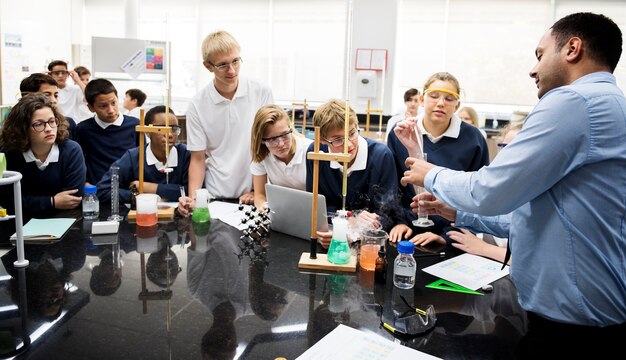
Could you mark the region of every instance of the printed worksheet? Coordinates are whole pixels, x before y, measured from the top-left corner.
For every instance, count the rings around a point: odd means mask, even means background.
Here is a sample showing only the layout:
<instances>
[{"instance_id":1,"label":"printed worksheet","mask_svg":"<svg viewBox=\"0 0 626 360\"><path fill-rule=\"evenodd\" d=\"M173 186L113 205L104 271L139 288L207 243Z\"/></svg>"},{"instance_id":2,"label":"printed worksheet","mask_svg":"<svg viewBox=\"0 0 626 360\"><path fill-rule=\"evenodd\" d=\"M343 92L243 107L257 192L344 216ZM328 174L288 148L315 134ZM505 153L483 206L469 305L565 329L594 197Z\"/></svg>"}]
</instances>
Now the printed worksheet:
<instances>
[{"instance_id":1,"label":"printed worksheet","mask_svg":"<svg viewBox=\"0 0 626 360\"><path fill-rule=\"evenodd\" d=\"M466 253L446 260L423 269L423 271L430 274L470 289L476 290L501 278L509 274L509 268L508 264L502 271L502 263L479 256Z\"/></svg>"}]
</instances>

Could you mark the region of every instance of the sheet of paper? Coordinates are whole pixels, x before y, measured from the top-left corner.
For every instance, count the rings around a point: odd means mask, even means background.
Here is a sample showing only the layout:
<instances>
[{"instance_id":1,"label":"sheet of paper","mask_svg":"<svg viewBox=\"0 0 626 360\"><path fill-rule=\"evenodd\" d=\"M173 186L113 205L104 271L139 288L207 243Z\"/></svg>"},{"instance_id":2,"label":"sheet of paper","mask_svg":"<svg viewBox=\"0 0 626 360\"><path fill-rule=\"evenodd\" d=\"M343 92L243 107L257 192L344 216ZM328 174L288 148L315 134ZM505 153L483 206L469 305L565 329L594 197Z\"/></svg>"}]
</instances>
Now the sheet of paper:
<instances>
[{"instance_id":1,"label":"sheet of paper","mask_svg":"<svg viewBox=\"0 0 626 360\"><path fill-rule=\"evenodd\" d=\"M372 50L370 49L357 49L357 61L356 68L359 69L364 69L369 70L371 67Z\"/></svg>"},{"instance_id":2,"label":"sheet of paper","mask_svg":"<svg viewBox=\"0 0 626 360\"><path fill-rule=\"evenodd\" d=\"M40 219L32 218L23 228L23 237L25 240L34 239L60 239L76 220L75 218L56 218ZM11 236L11 240L16 238L16 232Z\"/></svg>"},{"instance_id":3,"label":"sheet of paper","mask_svg":"<svg viewBox=\"0 0 626 360\"><path fill-rule=\"evenodd\" d=\"M466 253L435 264L423 269L423 271L430 274L444 279L472 290L476 290L501 278L509 274L509 266L506 266L504 270L500 270L503 264L480 256Z\"/></svg>"},{"instance_id":4,"label":"sheet of paper","mask_svg":"<svg viewBox=\"0 0 626 360\"><path fill-rule=\"evenodd\" d=\"M374 360L397 359L439 359L430 355L404 346L400 344L386 339L376 334L364 332L341 324L332 331L301 355L296 360L332 360L336 359L351 360Z\"/></svg>"},{"instance_id":5,"label":"sheet of paper","mask_svg":"<svg viewBox=\"0 0 626 360\"><path fill-rule=\"evenodd\" d=\"M144 72L144 70L146 67L146 57L144 54L144 49L138 49L125 63L121 65L121 69L128 74L134 79L135 79Z\"/></svg>"},{"instance_id":6,"label":"sheet of paper","mask_svg":"<svg viewBox=\"0 0 626 360\"><path fill-rule=\"evenodd\" d=\"M239 204L219 201L214 201L209 203L209 209L212 219L218 219L240 230L247 228L247 225L241 223L241 219L245 216L245 211L250 210L250 205L244 205L244 210L239 210Z\"/></svg>"}]
</instances>

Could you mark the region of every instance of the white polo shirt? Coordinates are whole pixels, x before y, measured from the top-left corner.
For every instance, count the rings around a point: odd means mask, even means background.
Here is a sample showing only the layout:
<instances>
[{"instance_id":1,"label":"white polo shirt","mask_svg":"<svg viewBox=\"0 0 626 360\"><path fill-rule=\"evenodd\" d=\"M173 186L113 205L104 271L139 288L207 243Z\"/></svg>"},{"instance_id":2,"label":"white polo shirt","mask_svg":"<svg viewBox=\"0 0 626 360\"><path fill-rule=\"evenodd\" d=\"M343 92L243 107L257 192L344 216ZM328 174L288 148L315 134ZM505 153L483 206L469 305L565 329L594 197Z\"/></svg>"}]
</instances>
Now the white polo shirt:
<instances>
[{"instance_id":1,"label":"white polo shirt","mask_svg":"<svg viewBox=\"0 0 626 360\"><path fill-rule=\"evenodd\" d=\"M58 105L61 109L64 116L71 117L77 124L82 121L92 117L93 115L88 109L85 101L83 92L77 85L67 84L63 89L59 88Z\"/></svg>"},{"instance_id":2,"label":"white polo shirt","mask_svg":"<svg viewBox=\"0 0 626 360\"><path fill-rule=\"evenodd\" d=\"M252 189L252 177L250 171L251 156L250 152L251 134L251 127L256 113L261 106L273 103L273 96L270 88L255 81L239 77L238 88L232 100L228 100L218 93L213 82L208 85L193 97L189 105L186 115L187 139L187 150L192 151L206 151L207 156L206 163L205 186L214 197L225 198L237 198Z\"/></svg>"},{"instance_id":3,"label":"white polo shirt","mask_svg":"<svg viewBox=\"0 0 626 360\"><path fill-rule=\"evenodd\" d=\"M250 166L251 173L256 176L267 175L269 183L301 190L306 190L306 155L308 147L314 141L303 136L295 136L296 142L296 147L294 155L291 161L287 164L277 158L271 153L261 162L252 162Z\"/></svg>"}]
</instances>

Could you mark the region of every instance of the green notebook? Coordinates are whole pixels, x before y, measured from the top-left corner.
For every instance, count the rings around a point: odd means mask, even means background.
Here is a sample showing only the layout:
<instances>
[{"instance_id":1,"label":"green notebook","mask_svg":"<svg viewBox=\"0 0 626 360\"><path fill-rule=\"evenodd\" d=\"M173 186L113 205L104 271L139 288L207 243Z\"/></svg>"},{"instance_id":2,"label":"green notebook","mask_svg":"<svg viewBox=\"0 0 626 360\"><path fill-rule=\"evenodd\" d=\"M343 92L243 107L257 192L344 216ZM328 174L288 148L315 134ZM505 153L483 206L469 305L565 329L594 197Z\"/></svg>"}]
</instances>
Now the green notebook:
<instances>
[{"instance_id":1,"label":"green notebook","mask_svg":"<svg viewBox=\"0 0 626 360\"><path fill-rule=\"evenodd\" d=\"M52 243L60 240L63 236L70 228L76 220L75 218L58 218L38 219L32 218L23 228L23 236L25 244L43 244ZM14 245L16 242L16 233L11 236L10 240Z\"/></svg>"}]
</instances>

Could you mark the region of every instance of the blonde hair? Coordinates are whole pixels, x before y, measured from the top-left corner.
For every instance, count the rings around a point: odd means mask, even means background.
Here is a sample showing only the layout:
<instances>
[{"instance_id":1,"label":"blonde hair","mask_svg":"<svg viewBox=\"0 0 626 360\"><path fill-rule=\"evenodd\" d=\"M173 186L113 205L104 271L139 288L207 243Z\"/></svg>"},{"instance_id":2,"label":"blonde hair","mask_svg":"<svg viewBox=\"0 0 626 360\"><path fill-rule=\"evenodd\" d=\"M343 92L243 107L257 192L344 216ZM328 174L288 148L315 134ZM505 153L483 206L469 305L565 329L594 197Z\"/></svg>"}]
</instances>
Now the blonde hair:
<instances>
[{"instance_id":1,"label":"blonde hair","mask_svg":"<svg viewBox=\"0 0 626 360\"><path fill-rule=\"evenodd\" d=\"M268 126L275 124L280 121L285 121L289 126L289 128L292 132L289 155L295 154L296 146L296 137L298 134L293 129L288 115L286 111L277 105L270 104L262 107L256 113L252 127L251 134L251 154L254 162L261 162L268 156L270 152L263 140L263 136Z\"/></svg>"},{"instance_id":2,"label":"blonde hair","mask_svg":"<svg viewBox=\"0 0 626 360\"><path fill-rule=\"evenodd\" d=\"M459 110L457 114L459 114L464 111L468 114L472 122L472 123L475 127L479 127L479 116L475 109L471 107L464 107Z\"/></svg>"},{"instance_id":3,"label":"blonde hair","mask_svg":"<svg viewBox=\"0 0 626 360\"><path fill-rule=\"evenodd\" d=\"M523 126L524 122L523 120L521 121L512 121L503 128L501 132L503 138L508 132L513 131L520 131Z\"/></svg>"},{"instance_id":4,"label":"blonde hair","mask_svg":"<svg viewBox=\"0 0 626 360\"><path fill-rule=\"evenodd\" d=\"M431 84L438 80L445 81L452 83L456 88L456 92L460 94L461 90L459 82L456 77L455 77L451 74L447 72L439 72L430 76L424 84L423 93L427 90L428 90Z\"/></svg>"},{"instance_id":5,"label":"blonde hair","mask_svg":"<svg viewBox=\"0 0 626 360\"><path fill-rule=\"evenodd\" d=\"M320 134L324 139L330 133L338 129L343 129L345 126L345 122L346 102L338 99L332 99L319 107L315 112L313 116L313 124L320 127ZM356 125L358 126L357 116L353 109L349 106L349 126Z\"/></svg>"},{"instance_id":6,"label":"blonde hair","mask_svg":"<svg viewBox=\"0 0 626 360\"><path fill-rule=\"evenodd\" d=\"M225 31L220 30L212 33L206 36L202 43L201 49L202 53L202 57L204 62L209 62L209 57L213 55L220 54L225 54L230 52L235 49L240 50L240 46L233 36L229 33Z\"/></svg>"}]
</instances>

